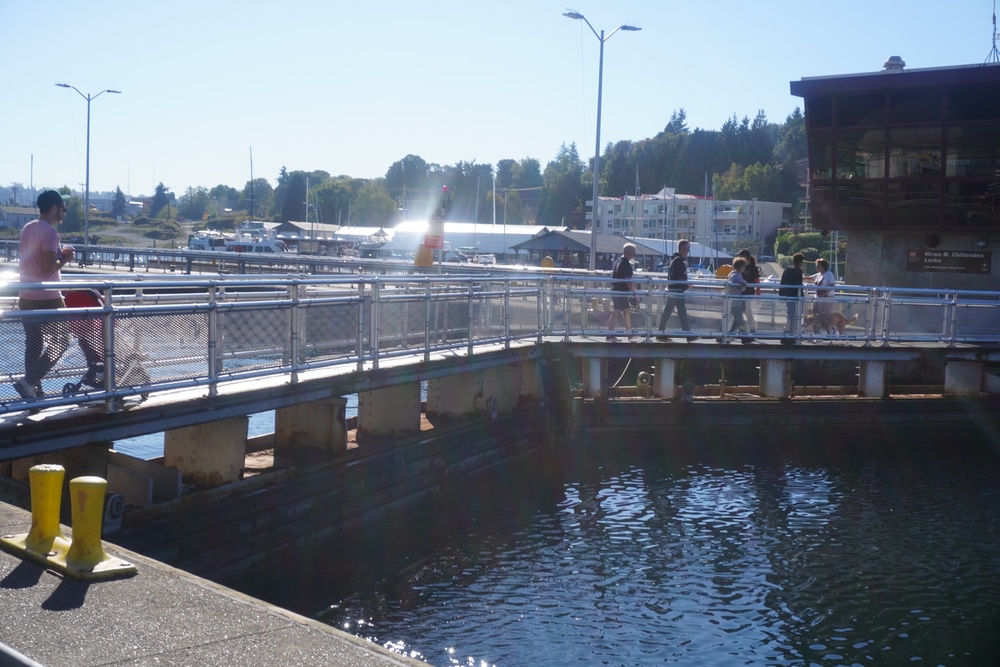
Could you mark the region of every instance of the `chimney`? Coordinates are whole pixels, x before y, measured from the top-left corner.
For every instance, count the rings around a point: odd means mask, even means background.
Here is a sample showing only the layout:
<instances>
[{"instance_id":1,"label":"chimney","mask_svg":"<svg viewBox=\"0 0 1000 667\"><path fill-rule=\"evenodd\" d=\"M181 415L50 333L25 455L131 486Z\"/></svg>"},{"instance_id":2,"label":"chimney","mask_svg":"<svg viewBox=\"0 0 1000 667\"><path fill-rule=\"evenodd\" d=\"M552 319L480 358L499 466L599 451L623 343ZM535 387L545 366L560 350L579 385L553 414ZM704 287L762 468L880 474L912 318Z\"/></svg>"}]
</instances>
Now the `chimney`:
<instances>
[{"instance_id":1,"label":"chimney","mask_svg":"<svg viewBox=\"0 0 1000 667\"><path fill-rule=\"evenodd\" d=\"M905 63L900 56L893 55L888 58L883 65L884 71L890 72L901 71L905 68Z\"/></svg>"}]
</instances>

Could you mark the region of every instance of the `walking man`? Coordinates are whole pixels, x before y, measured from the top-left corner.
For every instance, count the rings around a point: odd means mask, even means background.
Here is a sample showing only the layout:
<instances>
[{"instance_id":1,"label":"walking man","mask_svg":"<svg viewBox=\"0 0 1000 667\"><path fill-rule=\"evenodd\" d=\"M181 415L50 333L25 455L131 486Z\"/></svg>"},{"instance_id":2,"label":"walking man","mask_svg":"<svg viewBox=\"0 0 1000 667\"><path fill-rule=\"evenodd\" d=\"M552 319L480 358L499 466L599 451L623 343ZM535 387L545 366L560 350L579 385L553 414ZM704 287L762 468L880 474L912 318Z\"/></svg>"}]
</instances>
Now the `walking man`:
<instances>
[{"instance_id":1,"label":"walking man","mask_svg":"<svg viewBox=\"0 0 1000 667\"><path fill-rule=\"evenodd\" d=\"M20 233L19 258L19 282L24 283L56 282L61 280L61 268L73 260L73 247L60 245L60 239L56 227L62 222L66 209L62 196L56 190L46 190L38 195L39 218L26 224ZM13 383L16 390L23 398L37 398L43 395L41 381L60 359L69 345L68 326L67 322L47 322L24 320L23 325L25 333L24 376ZM19 292L19 309L23 311L56 309L65 307L60 290L24 289Z\"/></svg>"},{"instance_id":2,"label":"walking man","mask_svg":"<svg viewBox=\"0 0 1000 667\"><path fill-rule=\"evenodd\" d=\"M660 334L656 339L660 341L669 341L669 337L665 335L667 321L676 307L682 330L690 333L690 328L685 300L681 294L689 288L686 259L690 251L690 241L685 239L678 242L677 251L673 256L668 269L668 276L669 283L666 290L673 295L668 297L659 321ZM688 341L694 340L698 337L688 337Z\"/></svg>"},{"instance_id":3,"label":"walking man","mask_svg":"<svg viewBox=\"0 0 1000 667\"><path fill-rule=\"evenodd\" d=\"M616 320L623 320L630 340L632 336L632 328L630 318L630 310L632 305L638 302L638 298L634 296L635 286L630 280L633 275L631 260L635 256L636 248L631 242L623 245L623 254L614 264L612 276L614 280L611 289L616 293L621 292L626 294L622 296L613 296L613 310L608 322L608 329L613 330L617 327ZM609 335L606 340L611 341L617 340L615 335Z\"/></svg>"}]
</instances>

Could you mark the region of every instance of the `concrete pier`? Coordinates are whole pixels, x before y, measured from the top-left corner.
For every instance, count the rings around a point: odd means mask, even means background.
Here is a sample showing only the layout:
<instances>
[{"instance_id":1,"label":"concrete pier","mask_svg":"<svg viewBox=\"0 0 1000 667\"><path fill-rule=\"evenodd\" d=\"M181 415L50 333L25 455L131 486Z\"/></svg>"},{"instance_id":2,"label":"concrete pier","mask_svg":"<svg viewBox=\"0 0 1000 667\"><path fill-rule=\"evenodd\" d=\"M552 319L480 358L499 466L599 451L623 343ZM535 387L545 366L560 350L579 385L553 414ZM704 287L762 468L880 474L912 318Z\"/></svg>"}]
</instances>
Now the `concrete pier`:
<instances>
[{"instance_id":1,"label":"concrete pier","mask_svg":"<svg viewBox=\"0 0 1000 667\"><path fill-rule=\"evenodd\" d=\"M391 652L367 641L120 548L105 544L108 551L135 564L139 574L129 578L93 583L64 579L31 562L0 551L0 640L10 648L42 665L220 665L233 666L312 665L359 667L417 666L426 664ZM0 530L3 534L25 532L32 525L30 513L0 502Z\"/></svg>"}]
</instances>

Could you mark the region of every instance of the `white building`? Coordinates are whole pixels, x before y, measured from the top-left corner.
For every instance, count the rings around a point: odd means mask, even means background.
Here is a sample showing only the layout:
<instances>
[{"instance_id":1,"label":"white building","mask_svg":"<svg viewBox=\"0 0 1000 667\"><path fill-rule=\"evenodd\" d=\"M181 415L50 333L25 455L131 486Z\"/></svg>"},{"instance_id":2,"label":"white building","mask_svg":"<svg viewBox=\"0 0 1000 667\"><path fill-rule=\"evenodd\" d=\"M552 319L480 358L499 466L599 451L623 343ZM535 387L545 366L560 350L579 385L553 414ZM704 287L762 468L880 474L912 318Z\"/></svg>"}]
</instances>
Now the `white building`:
<instances>
[{"instance_id":1,"label":"white building","mask_svg":"<svg viewBox=\"0 0 1000 667\"><path fill-rule=\"evenodd\" d=\"M788 224L792 204L751 200L717 201L711 198L679 194L672 188L666 188L654 195L641 195L637 197L600 197L596 231L600 234L671 240L689 239L731 254L755 242L761 243L773 236L780 226Z\"/></svg>"}]
</instances>

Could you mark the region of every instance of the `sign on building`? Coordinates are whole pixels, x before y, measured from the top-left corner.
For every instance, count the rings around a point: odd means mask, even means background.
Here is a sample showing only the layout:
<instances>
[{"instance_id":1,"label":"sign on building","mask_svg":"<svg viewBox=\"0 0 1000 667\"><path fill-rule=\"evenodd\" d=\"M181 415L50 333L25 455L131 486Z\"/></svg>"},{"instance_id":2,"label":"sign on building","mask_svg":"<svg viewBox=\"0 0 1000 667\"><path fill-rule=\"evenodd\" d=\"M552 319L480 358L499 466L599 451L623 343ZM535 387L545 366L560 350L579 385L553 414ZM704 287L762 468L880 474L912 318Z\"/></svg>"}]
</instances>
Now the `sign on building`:
<instances>
[{"instance_id":1,"label":"sign on building","mask_svg":"<svg viewBox=\"0 0 1000 667\"><path fill-rule=\"evenodd\" d=\"M907 256L906 271L976 274L991 274L991 252L987 251L926 250L909 250Z\"/></svg>"}]
</instances>

